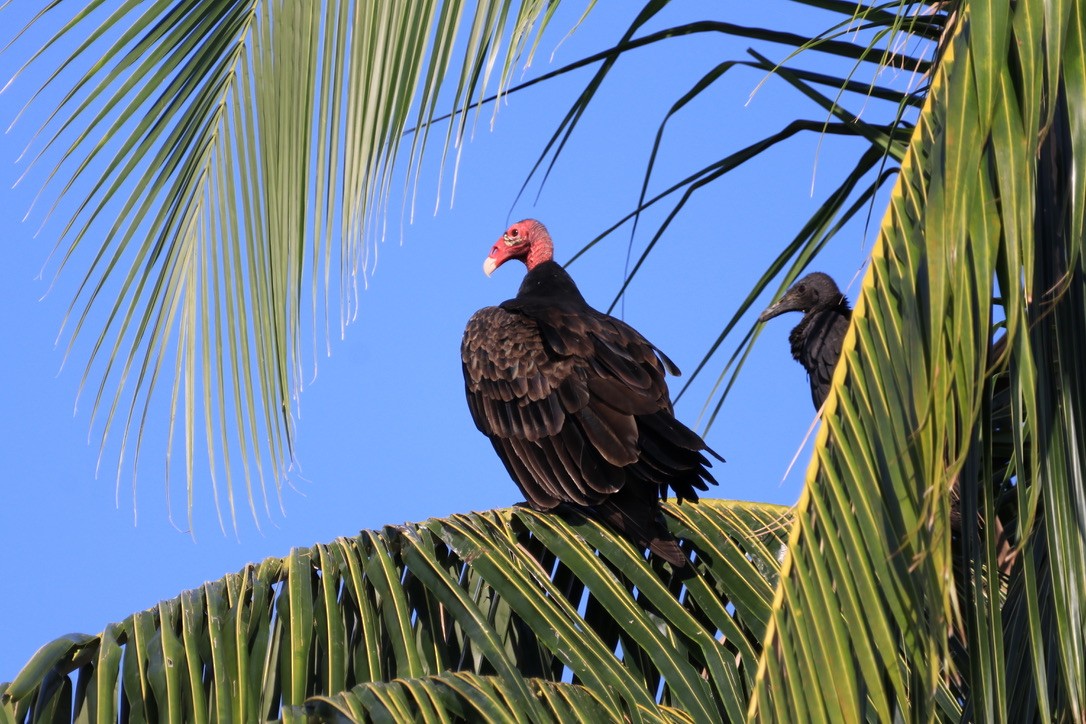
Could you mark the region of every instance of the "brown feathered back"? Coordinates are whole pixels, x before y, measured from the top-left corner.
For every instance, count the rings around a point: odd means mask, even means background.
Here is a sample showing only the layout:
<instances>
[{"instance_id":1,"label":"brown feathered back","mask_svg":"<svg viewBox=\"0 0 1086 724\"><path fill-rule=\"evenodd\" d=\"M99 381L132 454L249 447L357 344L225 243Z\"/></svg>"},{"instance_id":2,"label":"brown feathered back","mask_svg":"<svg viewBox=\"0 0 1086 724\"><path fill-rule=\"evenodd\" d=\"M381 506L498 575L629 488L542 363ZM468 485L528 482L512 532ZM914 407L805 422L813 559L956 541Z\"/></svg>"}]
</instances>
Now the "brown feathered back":
<instances>
[{"instance_id":1,"label":"brown feathered back","mask_svg":"<svg viewBox=\"0 0 1086 724\"><path fill-rule=\"evenodd\" d=\"M665 379L665 365L674 366L632 327L587 305L568 274L554 261L545 261L529 271L516 298L479 311L469 320L462 343L462 358L468 404L477 427L487 436L531 507L546 511L564 503L588 510L637 543L679 567L687 560L664 524L658 501L670 489L679 500L695 501L712 479L702 438L674 418Z\"/></svg>"}]
</instances>

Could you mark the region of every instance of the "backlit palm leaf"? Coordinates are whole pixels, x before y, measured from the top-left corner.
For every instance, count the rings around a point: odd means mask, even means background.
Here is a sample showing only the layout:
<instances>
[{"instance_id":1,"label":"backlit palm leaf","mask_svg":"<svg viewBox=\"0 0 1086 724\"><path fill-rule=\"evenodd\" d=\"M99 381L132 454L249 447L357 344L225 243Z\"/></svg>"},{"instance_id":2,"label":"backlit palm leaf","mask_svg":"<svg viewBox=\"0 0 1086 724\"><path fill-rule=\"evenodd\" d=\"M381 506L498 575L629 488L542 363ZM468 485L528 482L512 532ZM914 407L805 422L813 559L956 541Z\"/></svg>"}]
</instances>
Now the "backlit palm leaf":
<instances>
[{"instance_id":1,"label":"backlit palm leaf","mask_svg":"<svg viewBox=\"0 0 1086 724\"><path fill-rule=\"evenodd\" d=\"M322 710L398 711L508 708L535 722L554 711L605 712L610 718L654 721L680 710L696 720L741 717L750 694L788 525L788 509L776 506L707 500L697 505L667 506L675 532L693 544L695 575L683 581L638 553L620 537L592 521L568 523L557 516L518 508L432 520L418 525L391 527L270 559L134 615L94 637L68 636L45 646L2 693L6 713L33 721L49 712L96 712L99 721L115 720L122 710L148 720L201 718L243 721L279 716L280 706L297 707L313 696Z\"/></svg>"},{"instance_id":2,"label":"backlit palm leaf","mask_svg":"<svg viewBox=\"0 0 1086 724\"><path fill-rule=\"evenodd\" d=\"M284 712L284 718L314 716L320 721L496 721L514 721L525 714L522 697L507 680L493 676L484 677L459 671L421 679L363 684L333 697L315 697L302 706ZM551 721L576 723L590 721L613 721L618 713L605 707L593 691L584 686L554 683L536 679L530 682L539 709L529 713ZM679 709L655 705L641 707L628 719L648 722L694 722L689 714Z\"/></svg>"},{"instance_id":3,"label":"backlit palm leaf","mask_svg":"<svg viewBox=\"0 0 1086 724\"><path fill-rule=\"evenodd\" d=\"M47 93L61 97L32 146L38 165L51 164L46 188L59 200L88 185L91 191L57 207L63 227L57 247L62 267L76 254L92 258L68 315L69 337L94 339L81 384L94 400L92 417L101 416L101 446L119 436L117 461L138 468L144 423L157 386L171 384L168 414L183 439L190 517L194 458L206 454L218 501L224 498L235 521L234 475L241 471L250 510L271 507L266 484L277 486L293 451L294 401L303 384L303 329L314 335L329 324L329 287L340 291L340 325L356 313L358 283L370 267L370 246L380 235L404 128L414 125L408 166L423 153L446 73L455 66L453 110L466 110L488 86L504 87L516 61L551 16L544 0L377 2L268 0L116 2L92 1L73 9L56 2L40 12L33 23L61 22L62 28L28 63L59 67L32 103L46 104ZM467 125L466 112L443 131L442 160L459 143ZM77 49L65 58L60 49L74 42ZM71 68L87 68L70 81Z\"/></svg>"},{"instance_id":4,"label":"backlit palm leaf","mask_svg":"<svg viewBox=\"0 0 1086 724\"><path fill-rule=\"evenodd\" d=\"M845 720L954 717L963 702L970 720L1082 720L1086 615L1078 602L1086 592L1082 417L1086 412L1081 384L1086 318L1081 134L1083 95L1070 96L1085 75L1081 3L965 3L912 140L856 308L796 518L751 712L759 719ZM997 575L997 494L1017 498L1017 530L1024 546L1005 591ZM961 485L963 529L952 542L949 495ZM959 648L958 671L948 662L947 631L956 631L952 644ZM1009 378L1010 396L1002 411L992 406ZM811 619L826 622L815 638ZM1007 340L989 352L993 340L1005 334ZM965 595L955 596L955 574ZM1003 451L1005 472L994 464Z\"/></svg>"}]
</instances>

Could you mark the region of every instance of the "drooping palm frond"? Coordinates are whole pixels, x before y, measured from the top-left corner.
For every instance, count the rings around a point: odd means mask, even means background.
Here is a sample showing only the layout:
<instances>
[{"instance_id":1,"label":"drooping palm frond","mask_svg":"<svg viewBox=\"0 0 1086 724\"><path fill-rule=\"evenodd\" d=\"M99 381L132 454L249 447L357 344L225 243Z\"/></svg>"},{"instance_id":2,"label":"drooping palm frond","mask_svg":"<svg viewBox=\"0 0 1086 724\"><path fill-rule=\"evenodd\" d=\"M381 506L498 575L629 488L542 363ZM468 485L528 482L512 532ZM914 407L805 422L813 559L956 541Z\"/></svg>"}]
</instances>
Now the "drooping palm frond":
<instances>
[{"instance_id":1,"label":"drooping palm frond","mask_svg":"<svg viewBox=\"0 0 1086 724\"><path fill-rule=\"evenodd\" d=\"M691 199L740 167L758 162L764 154L804 134L847 138L855 141L855 164L758 279L679 391L679 398L713 363L715 356L772 281L780 276L778 294L789 286L852 218L872 211L876 194L894 177L912 133L916 110L923 102L938 43L953 15L953 2L893 2L873 4L851 2L796 0L797 5L811 5L826 11L826 29L807 35L717 21L701 21L667 29L670 39L696 33L716 33L759 42L758 49L748 48L748 58L725 59L710 69L685 93L676 90L677 99L664 114L650 153L641 192L632 211L596 236L574 255L573 261L624 226L630 226L630 251L643 213L656 207L668 210L638 251L611 305L612 310ZM780 127L762 138L717 160L706 159L703 167L650 196L648 192L657 157L666 147L668 124L692 102L735 73L754 69L765 79L780 79L823 109L823 116L782 118ZM586 110L618 60L610 57L598 69L547 144L534 169L543 184ZM720 370L712 394L705 404L705 429L713 425L760 331L752 324ZM662 7L649 2L615 48L635 43L640 30ZM791 50L771 61L765 53L780 53L781 46ZM847 167L851 162L839 156L836 160Z\"/></svg>"},{"instance_id":2,"label":"drooping palm frond","mask_svg":"<svg viewBox=\"0 0 1086 724\"><path fill-rule=\"evenodd\" d=\"M517 59L529 57L553 13L552 4L539 0L380 2L240 0L210 4L196 0L113 3L95 0L76 7L47 3L30 25L61 27L23 66L46 71L47 79L30 102L36 108L55 101L28 153L47 171L46 190L62 227L56 246L61 270L74 258L90 260L68 315L69 351L78 337L93 340L80 388L93 399L92 424L100 424L102 450L116 451L118 466L130 460L135 480L147 416L164 415L172 421L167 456L177 436L185 454L190 517L194 458L206 454L216 491L236 523L235 479L242 476L249 509L270 508L269 482L277 486L293 452L295 399L302 386L306 327L312 327L314 359L318 330L329 326L329 288L340 291L340 325L355 314L358 282L368 271L371 244L380 234L405 127L415 126L406 162L418 175L418 160L431 141L429 130L447 74L454 72L452 109L461 113L442 133L441 160L459 144L469 121L468 108L490 87L505 88ZM166 385L170 402L151 399Z\"/></svg>"},{"instance_id":3,"label":"drooping palm frond","mask_svg":"<svg viewBox=\"0 0 1086 724\"><path fill-rule=\"evenodd\" d=\"M1070 96L1086 75L1082 3L965 3L918 122L873 254L829 399L785 563L750 714L759 720L869 718L1077 721L1082 719L1086 614L1078 603L1086 592L1082 415L1086 414L1081 379L1086 300L1082 126L1082 95ZM1008 532L1021 548L1006 585L999 570ZM952 489L961 489L961 530L950 526ZM814 637L810 620L828 622Z\"/></svg>"},{"instance_id":4,"label":"drooping palm frond","mask_svg":"<svg viewBox=\"0 0 1086 724\"><path fill-rule=\"evenodd\" d=\"M456 672L418 679L362 684L333 697L314 697L301 706L284 711L284 720L335 722L380 721L485 721L490 722L513 721L524 715L523 694L507 680L496 676L480 676L464 672ZM532 679L529 684L539 707L530 713L543 715L546 721L571 722L612 721L616 712L605 707L593 690L583 686ZM628 719L649 722L694 722L688 713L678 709L659 705L642 706Z\"/></svg>"},{"instance_id":5,"label":"drooping palm frond","mask_svg":"<svg viewBox=\"0 0 1086 724\"><path fill-rule=\"evenodd\" d=\"M680 579L592 520L572 521L519 508L464 515L370 532L264 561L111 625L99 636L67 636L44 646L12 683L0 686L4 712L19 721L94 715L99 721L115 720L121 711L146 720L202 718L247 721L286 714L317 696L321 710L408 708L507 707L529 720L546 720L555 709L606 713L608 719L657 720L672 706L697 720L742 718L751 690L789 520L788 509L777 506L705 500L696 505L666 505L673 532L689 541L694 557L692 576Z\"/></svg>"}]
</instances>

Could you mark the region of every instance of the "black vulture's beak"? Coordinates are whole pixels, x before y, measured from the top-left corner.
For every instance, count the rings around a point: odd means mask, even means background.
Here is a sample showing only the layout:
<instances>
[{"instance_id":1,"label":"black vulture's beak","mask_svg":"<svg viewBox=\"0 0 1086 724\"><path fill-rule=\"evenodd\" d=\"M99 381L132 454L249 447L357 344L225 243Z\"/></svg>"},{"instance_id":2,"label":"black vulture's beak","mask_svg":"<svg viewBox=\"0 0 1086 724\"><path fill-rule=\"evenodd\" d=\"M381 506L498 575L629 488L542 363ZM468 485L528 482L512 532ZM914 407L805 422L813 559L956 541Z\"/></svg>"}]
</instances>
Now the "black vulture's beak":
<instances>
[{"instance_id":1,"label":"black vulture's beak","mask_svg":"<svg viewBox=\"0 0 1086 724\"><path fill-rule=\"evenodd\" d=\"M763 323L781 314L798 309L790 295L786 293L783 297L774 304L764 310L758 318L758 323Z\"/></svg>"}]
</instances>

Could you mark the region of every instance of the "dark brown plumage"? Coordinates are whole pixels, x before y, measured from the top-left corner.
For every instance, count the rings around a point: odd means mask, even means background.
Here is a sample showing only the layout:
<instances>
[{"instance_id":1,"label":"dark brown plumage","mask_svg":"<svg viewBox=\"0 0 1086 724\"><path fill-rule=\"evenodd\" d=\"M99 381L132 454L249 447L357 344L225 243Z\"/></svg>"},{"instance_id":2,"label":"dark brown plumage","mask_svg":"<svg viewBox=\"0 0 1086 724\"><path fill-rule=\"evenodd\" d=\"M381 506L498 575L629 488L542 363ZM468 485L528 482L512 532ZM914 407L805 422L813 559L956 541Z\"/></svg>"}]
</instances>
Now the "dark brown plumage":
<instances>
[{"instance_id":1,"label":"dark brown plumage","mask_svg":"<svg viewBox=\"0 0 1086 724\"><path fill-rule=\"evenodd\" d=\"M531 508L548 511L565 504L595 515L642 547L680 568L687 560L664 524L658 501L671 489L679 501L694 501L713 479L702 451L713 454L698 435L674 418L664 372L679 373L672 363L628 324L589 307L566 270L553 261L553 244L544 226L536 220L525 220L513 225L494 246L483 267L487 274L509 259L522 259L529 269L515 298L479 311L470 318L461 344L467 402L477 427L488 437Z\"/></svg>"},{"instance_id":2,"label":"dark brown plumage","mask_svg":"<svg viewBox=\"0 0 1086 724\"><path fill-rule=\"evenodd\" d=\"M834 369L840 356L843 340L851 319L851 309L847 300L831 277L821 272L814 272L797 281L778 302L765 310L759 317L760 323L786 312L799 311L804 313L802 320L791 332L790 339L792 355L807 370L813 403L816 409L821 408L830 388Z\"/></svg>"}]
</instances>

